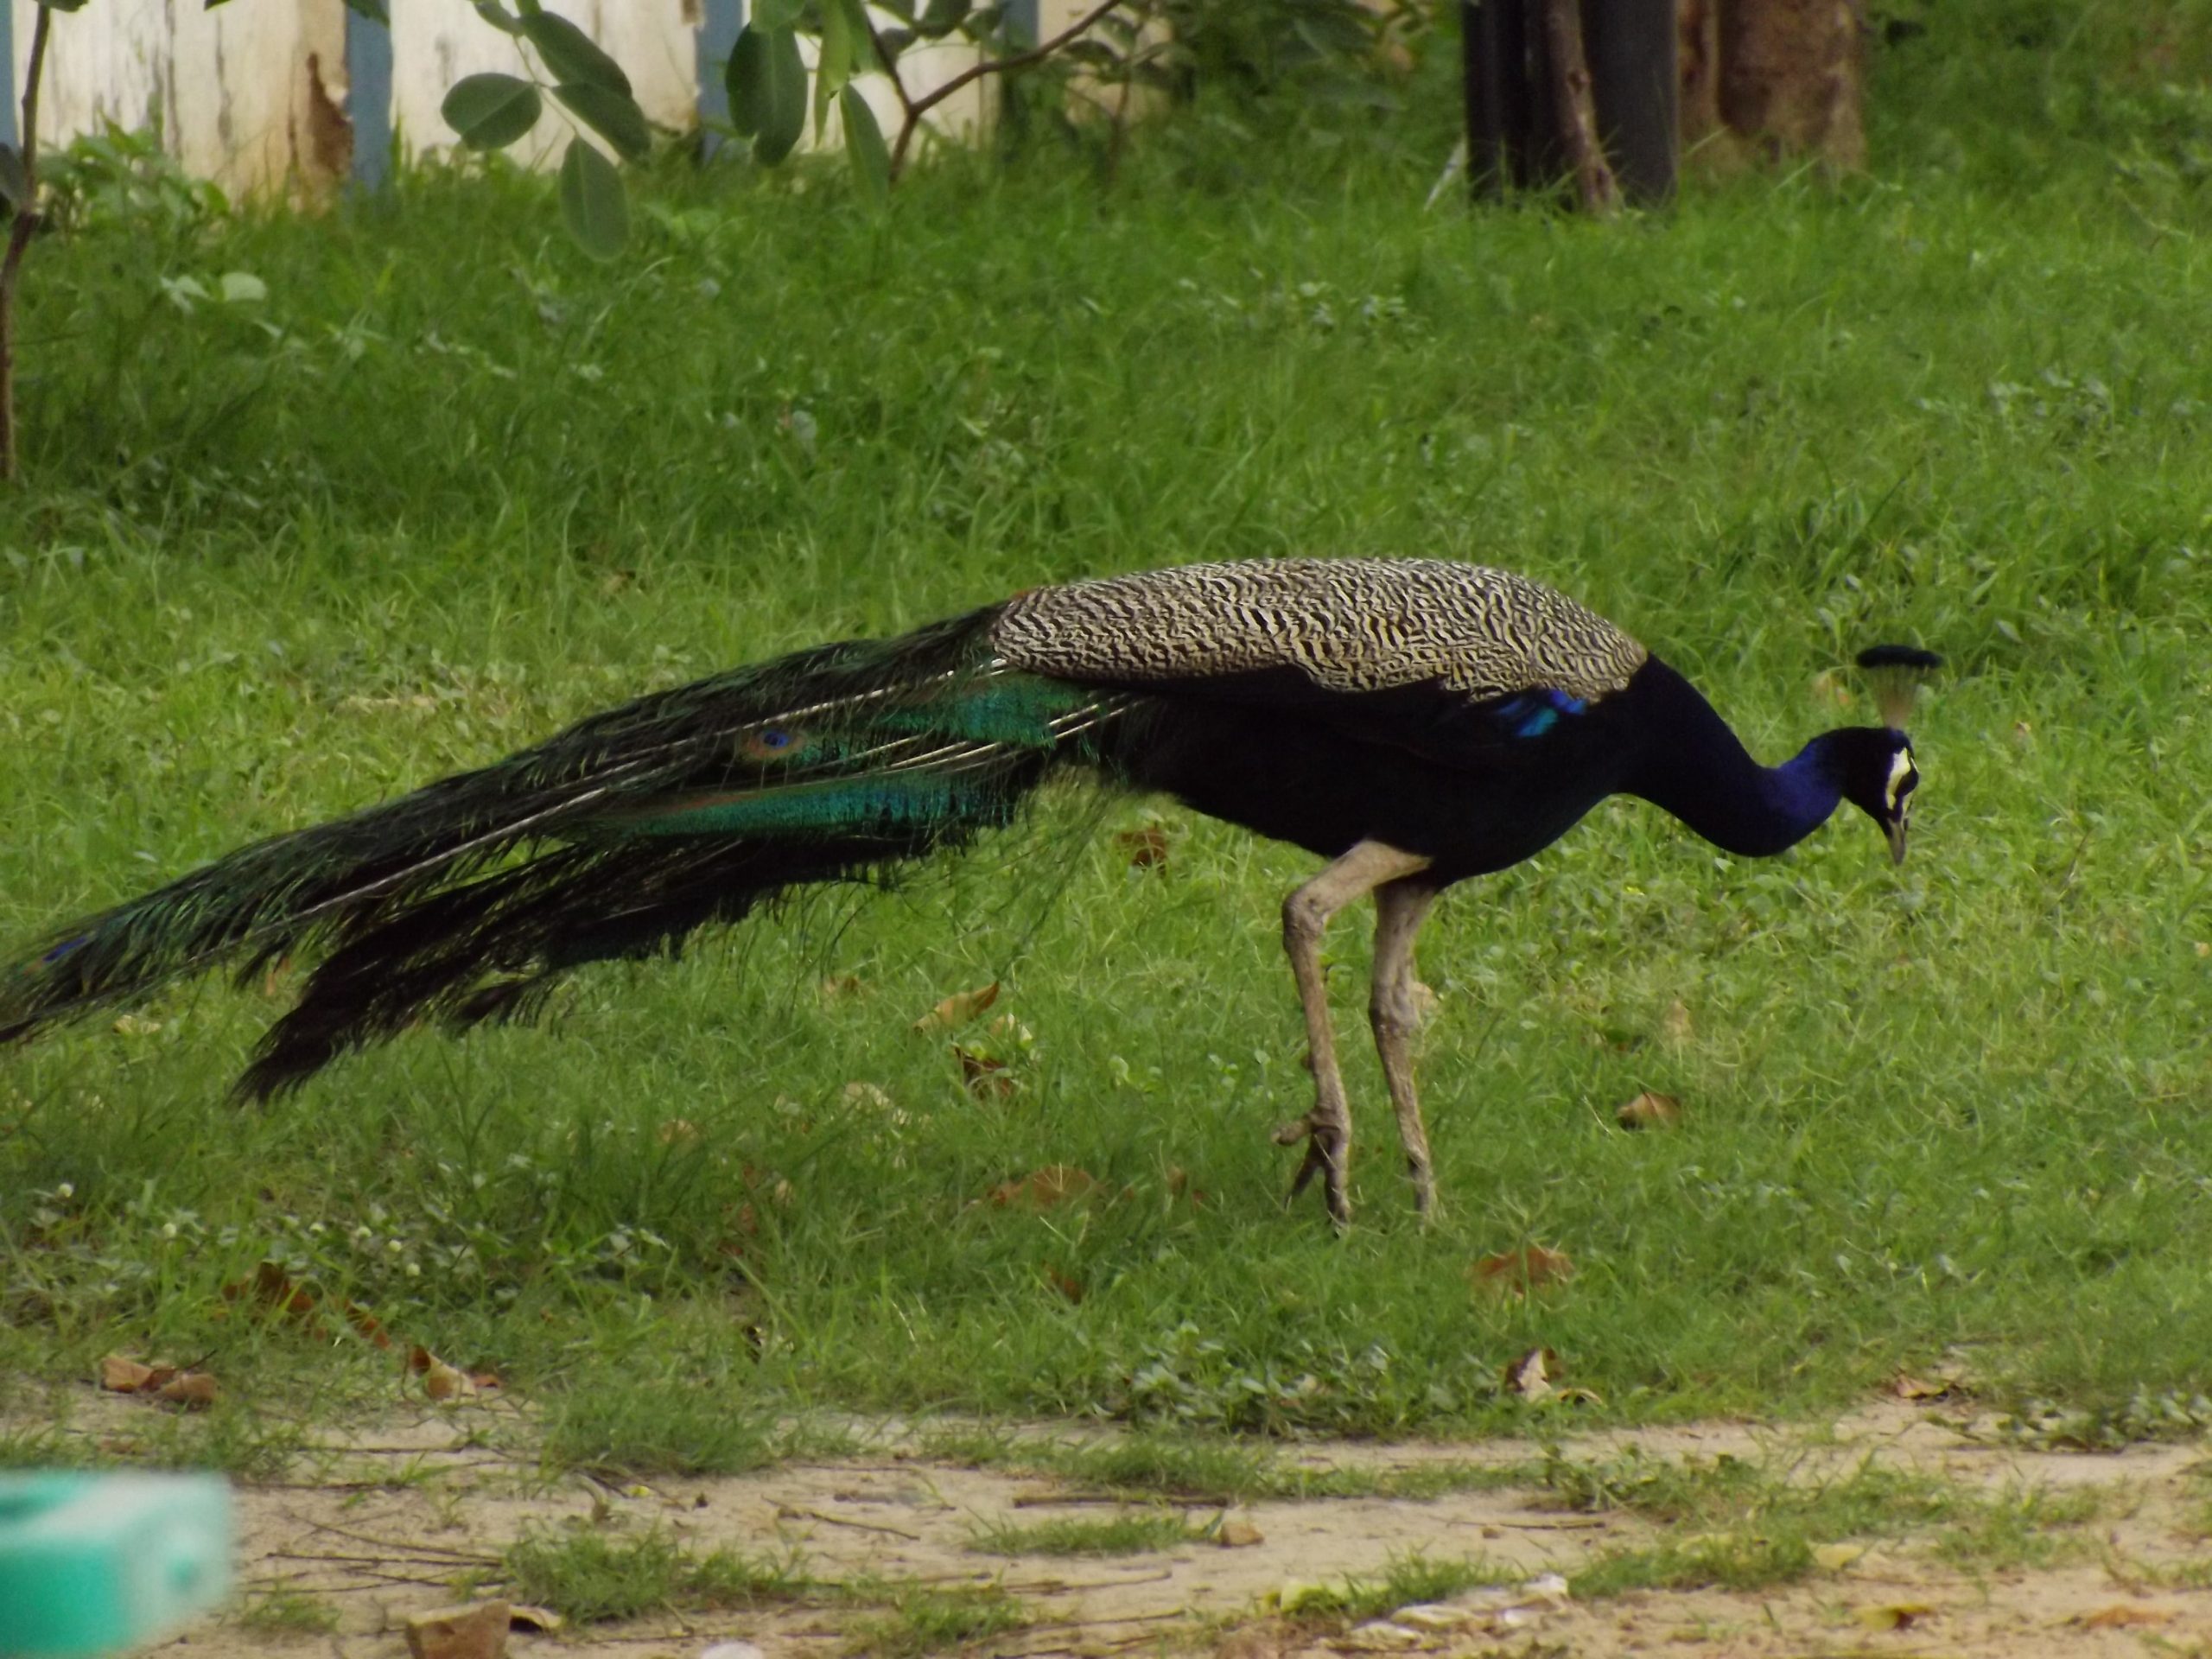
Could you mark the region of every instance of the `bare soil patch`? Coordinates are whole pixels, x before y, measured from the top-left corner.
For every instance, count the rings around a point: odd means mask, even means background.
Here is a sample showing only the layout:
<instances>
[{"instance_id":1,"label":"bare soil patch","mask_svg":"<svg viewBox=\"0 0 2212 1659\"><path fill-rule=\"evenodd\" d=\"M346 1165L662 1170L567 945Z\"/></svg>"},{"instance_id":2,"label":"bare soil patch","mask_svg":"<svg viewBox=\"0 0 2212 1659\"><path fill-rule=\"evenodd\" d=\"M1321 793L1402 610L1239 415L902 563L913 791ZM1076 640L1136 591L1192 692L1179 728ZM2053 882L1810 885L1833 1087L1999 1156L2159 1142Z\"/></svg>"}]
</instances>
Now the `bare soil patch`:
<instances>
[{"instance_id":1,"label":"bare soil patch","mask_svg":"<svg viewBox=\"0 0 2212 1659\"><path fill-rule=\"evenodd\" d=\"M1665 1531L1629 1513L1577 1514L1539 1486L1408 1497L1257 1502L1231 1512L1259 1537L1234 1548L1211 1541L1109 1558L1006 1558L977 1553L975 1536L990 1524L1112 1514L1111 1500L1057 1481L932 1460L913 1425L858 1424L874 1451L738 1477L613 1484L582 1474L545 1476L534 1459L529 1414L508 1404L471 1402L327 1437L315 1468L293 1484L241 1486L240 1581L246 1602L280 1591L313 1597L336 1614L336 1631L309 1636L264 1630L232 1613L205 1621L170 1645L206 1659L277 1659L310 1650L345 1659L397 1659L408 1617L454 1601L455 1579L490 1562L528 1529L583 1526L620 1535L658 1528L698 1554L721 1548L793 1558L811 1578L1001 1587L1026 1604L1032 1623L977 1649L999 1656L1207 1651L1248 1659L1343 1652L1611 1656L2021 1655L2122 1656L2212 1652L2212 1592L2181 1586L2204 1582L2206 1498L2196 1446L2152 1445L2096 1456L1993 1444L1923 1406L1886 1402L1830 1424L1770 1428L1728 1424L1586 1435L1563 1443L1571 1456L1709 1460L1725 1453L1812 1479L1873 1460L1987 1497L2099 1489L2096 1514L2033 1565L1941 1554L1932 1535L1888 1538L1802 1582L1746 1590L1646 1591L1587 1601L1539 1590L1476 1590L1438 1608L1354 1623L1281 1616L1306 1586L1382 1578L1405 1556L1497 1562L1500 1574L1571 1574L1606 1552L1654 1544ZM693 1656L718 1640L748 1640L769 1656L851 1652L854 1608L802 1605L693 1618L666 1617L512 1637L516 1655ZM1401 1471L1442 1462L1520 1466L1543 1454L1534 1442L1472 1445L1316 1443L1294 1453L1316 1466ZM143 1402L102 1401L79 1422L145 1408ZM1218 1510L1191 1508L1194 1524L1216 1521ZM1039 1435L1097 1434L1040 1425Z\"/></svg>"}]
</instances>

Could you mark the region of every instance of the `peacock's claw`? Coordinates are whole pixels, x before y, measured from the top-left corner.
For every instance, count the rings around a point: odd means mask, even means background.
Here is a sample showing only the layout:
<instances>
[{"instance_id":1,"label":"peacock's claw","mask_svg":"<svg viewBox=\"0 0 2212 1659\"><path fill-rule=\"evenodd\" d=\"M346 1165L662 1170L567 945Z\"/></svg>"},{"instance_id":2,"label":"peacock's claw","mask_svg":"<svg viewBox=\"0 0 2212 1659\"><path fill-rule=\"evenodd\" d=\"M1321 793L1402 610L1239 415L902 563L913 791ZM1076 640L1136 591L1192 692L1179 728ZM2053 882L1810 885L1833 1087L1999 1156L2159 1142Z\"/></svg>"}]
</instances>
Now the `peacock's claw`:
<instances>
[{"instance_id":1,"label":"peacock's claw","mask_svg":"<svg viewBox=\"0 0 2212 1659\"><path fill-rule=\"evenodd\" d=\"M1322 1175L1325 1205L1333 1224L1340 1230L1349 1226L1351 1216L1344 1173L1349 1139L1346 1124L1336 1115L1317 1107L1313 1111L1276 1129L1273 1137L1276 1145L1289 1146L1302 1139L1306 1142L1305 1154L1284 1201L1285 1209L1292 1207L1317 1173Z\"/></svg>"}]
</instances>

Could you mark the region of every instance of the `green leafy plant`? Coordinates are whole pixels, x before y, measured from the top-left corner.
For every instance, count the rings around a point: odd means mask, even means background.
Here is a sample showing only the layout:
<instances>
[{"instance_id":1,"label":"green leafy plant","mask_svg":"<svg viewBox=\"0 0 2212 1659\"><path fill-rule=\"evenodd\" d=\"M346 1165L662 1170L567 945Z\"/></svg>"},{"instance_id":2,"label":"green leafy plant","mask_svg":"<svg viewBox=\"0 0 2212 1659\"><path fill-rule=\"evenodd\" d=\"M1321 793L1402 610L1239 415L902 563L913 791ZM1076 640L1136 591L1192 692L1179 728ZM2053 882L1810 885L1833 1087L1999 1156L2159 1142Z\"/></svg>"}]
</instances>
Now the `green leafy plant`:
<instances>
[{"instance_id":1,"label":"green leafy plant","mask_svg":"<svg viewBox=\"0 0 2212 1659\"><path fill-rule=\"evenodd\" d=\"M467 149L480 152L504 149L533 131L551 99L575 130L564 149L559 170L558 195L563 221L578 246L595 259L618 256L629 237L630 218L627 195L616 164L586 133L587 129L624 161L640 162L652 147L650 126L622 67L573 22L544 10L537 0L520 0L512 12L496 0L477 0L476 10L486 22L528 48L537 71L527 78L489 71L465 76L447 91L441 114Z\"/></svg>"}]
</instances>

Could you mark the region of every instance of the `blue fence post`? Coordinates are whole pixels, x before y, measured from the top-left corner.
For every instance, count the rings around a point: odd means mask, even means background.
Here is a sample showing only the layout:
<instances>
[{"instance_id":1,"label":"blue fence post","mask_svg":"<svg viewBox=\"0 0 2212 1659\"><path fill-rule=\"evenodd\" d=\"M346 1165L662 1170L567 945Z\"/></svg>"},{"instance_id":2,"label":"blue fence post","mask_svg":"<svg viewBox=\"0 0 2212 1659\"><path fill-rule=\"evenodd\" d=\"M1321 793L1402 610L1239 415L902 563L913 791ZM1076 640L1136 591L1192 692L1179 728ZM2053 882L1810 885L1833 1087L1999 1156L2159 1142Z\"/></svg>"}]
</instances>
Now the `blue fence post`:
<instances>
[{"instance_id":1,"label":"blue fence post","mask_svg":"<svg viewBox=\"0 0 2212 1659\"><path fill-rule=\"evenodd\" d=\"M703 155L711 156L720 146L723 136L707 124L710 122L727 122L730 115L724 68L744 24L744 0L704 0L696 35L696 107L701 124Z\"/></svg>"},{"instance_id":2,"label":"blue fence post","mask_svg":"<svg viewBox=\"0 0 2212 1659\"><path fill-rule=\"evenodd\" d=\"M14 48L14 5L11 0L0 0L0 142L14 146L20 143L19 109Z\"/></svg>"},{"instance_id":3,"label":"blue fence post","mask_svg":"<svg viewBox=\"0 0 2212 1659\"><path fill-rule=\"evenodd\" d=\"M390 170L393 135L392 101L394 80L393 48L389 27L350 9L346 11L344 47L347 82L346 112L353 127L351 175L353 186L372 191L385 185ZM7 10L10 0L0 0L0 13Z\"/></svg>"}]
</instances>

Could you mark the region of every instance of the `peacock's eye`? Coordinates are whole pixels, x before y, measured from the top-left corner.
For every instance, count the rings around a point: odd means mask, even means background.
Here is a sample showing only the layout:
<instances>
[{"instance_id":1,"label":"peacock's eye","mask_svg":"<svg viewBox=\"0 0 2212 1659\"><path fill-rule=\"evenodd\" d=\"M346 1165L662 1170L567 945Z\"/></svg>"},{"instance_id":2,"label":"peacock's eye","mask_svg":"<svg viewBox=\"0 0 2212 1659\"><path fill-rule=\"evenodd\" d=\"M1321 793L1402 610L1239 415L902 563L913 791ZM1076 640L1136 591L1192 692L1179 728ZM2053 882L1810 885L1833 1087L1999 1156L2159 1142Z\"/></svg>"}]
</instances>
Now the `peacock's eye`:
<instances>
[{"instance_id":1,"label":"peacock's eye","mask_svg":"<svg viewBox=\"0 0 2212 1659\"><path fill-rule=\"evenodd\" d=\"M763 733L760 740L764 746L771 749L779 750L786 747L791 741L790 734L783 730L772 728Z\"/></svg>"},{"instance_id":2,"label":"peacock's eye","mask_svg":"<svg viewBox=\"0 0 2212 1659\"><path fill-rule=\"evenodd\" d=\"M1889 804L1892 813L1901 813L1904 809L1907 798L1917 784L1919 778L1909 749L1900 749L1892 760L1888 783Z\"/></svg>"}]
</instances>

